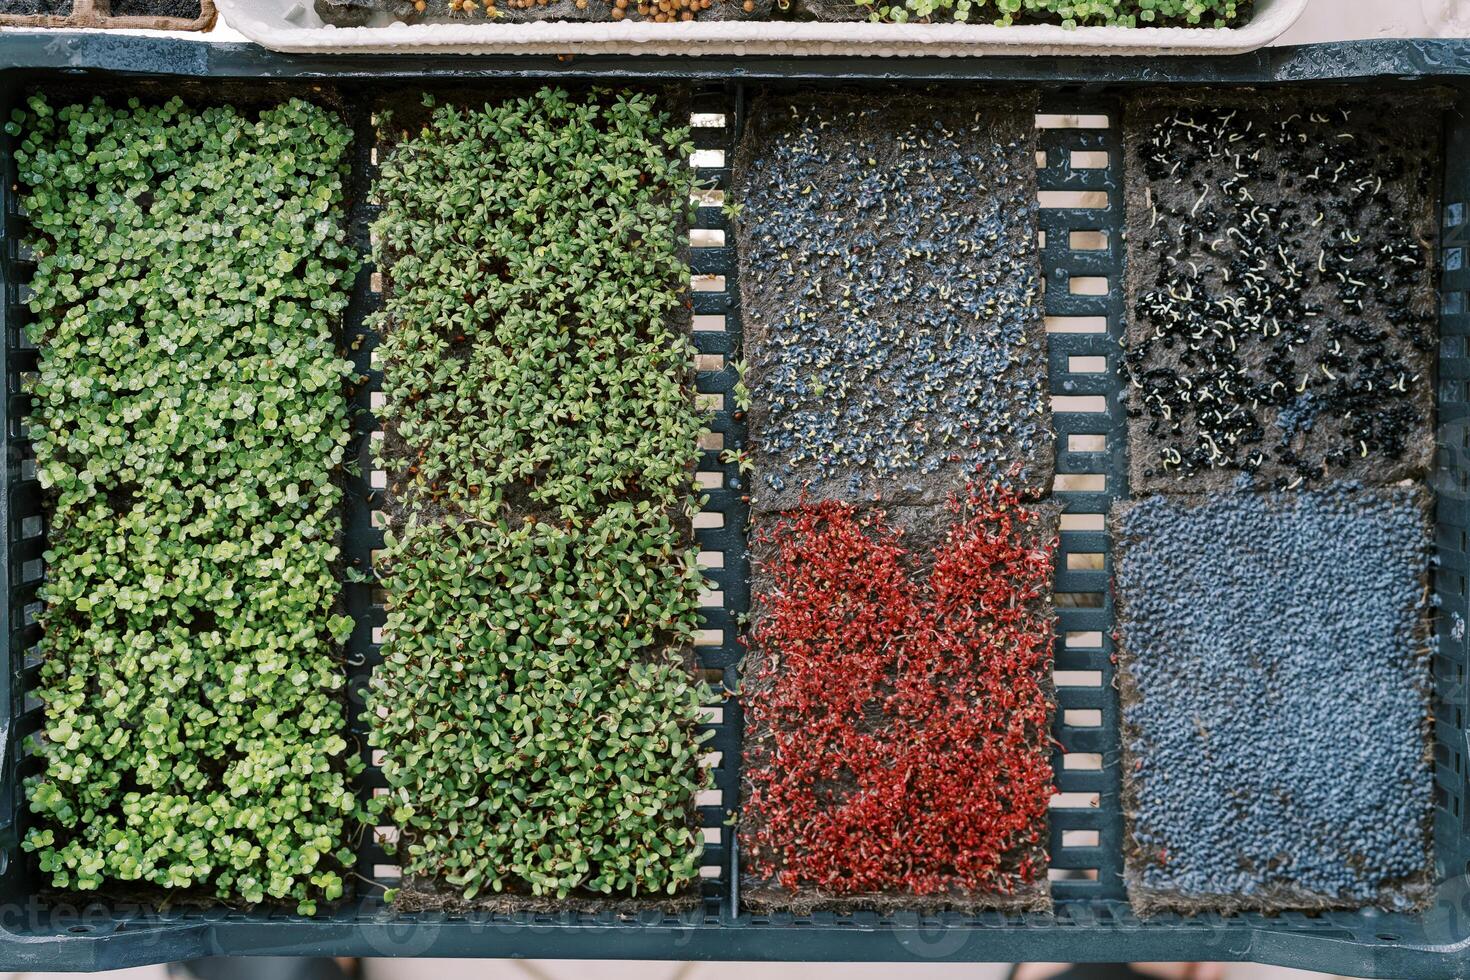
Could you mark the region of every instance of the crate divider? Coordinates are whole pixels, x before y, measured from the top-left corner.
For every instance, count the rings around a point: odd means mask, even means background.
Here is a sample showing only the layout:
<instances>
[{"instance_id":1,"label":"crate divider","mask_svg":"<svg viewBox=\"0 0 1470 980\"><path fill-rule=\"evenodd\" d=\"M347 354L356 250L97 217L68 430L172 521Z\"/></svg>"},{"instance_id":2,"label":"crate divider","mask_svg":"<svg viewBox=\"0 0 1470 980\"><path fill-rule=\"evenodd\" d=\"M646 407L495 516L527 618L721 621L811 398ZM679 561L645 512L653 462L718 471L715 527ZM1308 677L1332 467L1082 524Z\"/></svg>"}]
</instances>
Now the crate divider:
<instances>
[{"instance_id":1,"label":"crate divider","mask_svg":"<svg viewBox=\"0 0 1470 980\"><path fill-rule=\"evenodd\" d=\"M1122 899L1118 707L1113 693L1113 598L1107 582L1112 560L1103 522L1113 499L1126 493L1125 417L1118 403L1117 358L1124 320L1123 167L1120 109L1118 102L1044 98L1038 119L1041 256L1046 285L1043 308L1047 317L1090 318L1096 330L1083 333L1047 332L1049 379L1052 396L1103 396L1104 411L1069 411L1055 406L1057 498L1063 511L1054 592L1068 597L1069 605L1058 603L1054 669L1087 684L1057 683L1054 764L1058 793L1052 808L1051 883L1054 900ZM1079 192L1099 197L1083 200L1101 207L1047 207L1049 192ZM1073 277L1105 277L1108 289L1104 295L1074 294L1068 288ZM1105 358L1105 371L1073 372L1072 358ZM1106 235L1105 248L1074 249L1073 235ZM1098 769L1069 768L1065 760L1072 754L1102 757ZM1074 451L1072 437L1102 436L1102 450ZM1098 711L1097 725L1083 725L1068 718L1070 711ZM1071 489L1085 477L1104 477L1104 489ZM1069 529L1076 515L1090 515L1086 530ZM1078 562L1099 566L1083 570L1073 567L1074 556L1099 556ZM1078 153L1091 155L1083 161L1103 166L1073 166ZM1080 800L1084 806L1058 807L1058 801Z\"/></svg>"}]
</instances>

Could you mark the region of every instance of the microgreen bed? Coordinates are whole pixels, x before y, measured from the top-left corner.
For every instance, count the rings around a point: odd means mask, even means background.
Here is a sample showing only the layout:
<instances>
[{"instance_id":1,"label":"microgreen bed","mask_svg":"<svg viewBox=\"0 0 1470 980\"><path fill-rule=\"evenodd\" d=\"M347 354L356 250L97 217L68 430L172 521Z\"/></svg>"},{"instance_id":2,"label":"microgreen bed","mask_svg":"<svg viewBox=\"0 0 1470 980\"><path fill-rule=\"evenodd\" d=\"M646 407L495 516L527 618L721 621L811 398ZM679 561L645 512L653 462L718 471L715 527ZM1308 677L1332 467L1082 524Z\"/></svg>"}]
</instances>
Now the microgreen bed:
<instances>
[{"instance_id":1,"label":"microgreen bed","mask_svg":"<svg viewBox=\"0 0 1470 980\"><path fill-rule=\"evenodd\" d=\"M671 507L687 501L702 418L691 408L687 294L686 224L691 177L679 154L688 135L651 96L606 94L590 100L551 89L491 108L437 107L425 129L386 161L374 192L386 207L377 227L392 291L380 354L389 409L385 433L395 468L394 505L404 514L431 514L441 507L488 520L512 510L575 519L616 498L643 497Z\"/></svg>"},{"instance_id":2,"label":"microgreen bed","mask_svg":"<svg viewBox=\"0 0 1470 980\"><path fill-rule=\"evenodd\" d=\"M1425 582L1431 538L1424 491L1408 486L1363 490L1344 486L1322 491L1276 494L1160 495L1117 506L1114 519L1120 554L1117 570L1125 750L1125 798L1130 821L1127 879L1134 905L1144 909L1219 910L1382 906L1401 910L1426 901L1429 893L1432 780L1425 751L1427 664L1432 653ZM1212 544L1205 560L1191 546L1202 540Z\"/></svg>"},{"instance_id":3,"label":"microgreen bed","mask_svg":"<svg viewBox=\"0 0 1470 980\"><path fill-rule=\"evenodd\" d=\"M1226 28L1243 26L1251 16L1254 0L905 0L901 3L886 3L881 0L675 0L421 0L327 0L316 8L332 24L358 27L380 12L407 21L507 19L576 20L621 20L635 14L655 23L750 16L760 19L884 20L894 22L969 22L1007 26L1015 24L1052 24L1067 27L1189 27Z\"/></svg>"},{"instance_id":4,"label":"microgreen bed","mask_svg":"<svg viewBox=\"0 0 1470 980\"><path fill-rule=\"evenodd\" d=\"M803 499L880 500L939 508L977 469L1040 489L1050 481L1053 442L1047 409L1037 233L1034 103L965 98L919 100L897 108L883 101L831 96L772 97L753 112L737 162L749 385L760 393L751 410L756 509L787 510Z\"/></svg>"},{"instance_id":5,"label":"microgreen bed","mask_svg":"<svg viewBox=\"0 0 1470 980\"><path fill-rule=\"evenodd\" d=\"M25 134L15 154L37 257L30 308L40 367L31 384L37 474L50 502L39 695L47 710L44 736L35 747L48 763L26 786L35 821L25 840L53 887L89 890L138 882L250 902L290 899L305 911L341 895L356 798L349 792L340 647L353 623L338 611L339 472L347 436L344 378L351 366L338 355L334 335L356 264L341 217L348 131L334 113L298 99L255 111L101 101L66 106L35 96L11 127Z\"/></svg>"},{"instance_id":6,"label":"microgreen bed","mask_svg":"<svg viewBox=\"0 0 1470 980\"><path fill-rule=\"evenodd\" d=\"M1014 486L1038 493L1051 479L1054 446L1044 386L1034 106L971 98L927 98L899 107L856 94L770 98L757 106L736 160L751 415L754 527L751 656L746 665L747 791L741 822L748 900L760 908L895 907L905 901L973 908L1047 906L1045 820L1050 793L1050 552L1039 512L1022 508ZM985 491L965 490L977 472Z\"/></svg>"},{"instance_id":7,"label":"microgreen bed","mask_svg":"<svg viewBox=\"0 0 1470 980\"><path fill-rule=\"evenodd\" d=\"M374 674L370 708L389 792L378 805L400 831L406 902L433 902L436 888L459 900L675 893L697 877L701 840L691 821L695 793L706 783L696 752L700 693L686 664L702 584L688 525L694 509L693 468L704 418L695 410L687 308L688 134L659 97L599 91L577 96L549 87L532 96L477 106L431 105L417 132L405 132L384 162L376 192L385 206L376 228L389 287L381 324L385 389L383 465L395 529L379 562L388 598L383 664Z\"/></svg>"},{"instance_id":8,"label":"microgreen bed","mask_svg":"<svg viewBox=\"0 0 1470 980\"><path fill-rule=\"evenodd\" d=\"M1048 378L1059 482L1046 505L991 483L1017 454L1000 446L956 514L935 505L972 475L969 458L908 502L837 490L755 516L753 575L746 568L747 505L767 490L741 421L775 391L742 349L742 313L765 301L734 270L756 220L735 138L773 125L751 110L790 95L728 83L697 94L694 136L706 177L696 247L684 253L682 98L466 90L423 110L391 89L310 88L353 125L350 236L365 247L377 212L378 275L358 275L342 315L351 257L335 255L342 191L293 209L320 181L303 175L253 219L292 228L239 261L297 249L284 289L300 286L314 257L337 272L331 301L291 300L326 332L325 360L238 357L246 340L286 330L284 305L225 327L193 314L226 265L197 265L147 315L180 309L208 331L177 346L167 378L228 355L232 396L264 376L286 401L204 402L230 437L191 441L204 424L165 430L189 445L168 472L182 486L196 466L223 467L239 431L251 479L312 446L294 502L345 488L322 520L275 530L281 565L226 594L208 561L110 588L89 610L51 592L83 575L50 482L73 443L112 467L154 458L94 442L93 418L52 433L50 411L111 411L82 382L134 370L154 344L114 311L119 281L33 261L16 243L57 204L17 201L15 171L2 184L9 478L10 751L0 804L40 854L0 848L2 896L31 904L0 941L6 968L113 967L209 952L769 958L1266 958L1353 975L1461 974L1458 900L1463 894L1464 428L1466 174L1452 172L1443 219L1442 337L1417 305L1387 301L1439 343L1434 384L1412 390L1442 422L1433 577L1422 579L1425 517L1419 490L1378 486L1339 504L1332 493L1219 496L1204 523L1191 521L1195 498L1150 497L1128 509L1135 535L1122 545L1094 519L1130 491L1119 373L1126 247L1136 276L1152 238L1127 235L1118 104L1070 89L1045 96L1039 132L1016 145L1047 191L1085 192L1089 203L1042 206L1027 238L1046 276ZM84 761L125 797L176 747L218 743L247 717L269 736L313 738L267 802L188 789L188 811L118 804L121 826L194 848L135 890L105 866L94 906L76 916L79 860L56 892L60 816L3 805L27 775L39 800ZM259 630L253 602L280 602L300 580L322 600L287 642L323 655L326 675L291 673L293 703L252 668L208 715L167 685ZM184 625L167 651L116 640L56 711L39 693L60 686L52 627L138 603ZM241 832L207 879L186 879L212 821L240 806L271 818L334 785L332 846ZM208 218L216 195L238 194L261 151L223 166L177 153L202 174L188 208L159 209L183 178L154 183L135 203L143 219L199 213L221 255L255 242L251 230ZM89 752L76 700L123 705L128 756ZM107 316L70 357L85 367L41 400L57 330ZM167 547L201 520L163 500L156 523L126 541ZM213 120L237 150L234 126L287 110L275 80L268 94ZM1202 541L1239 554L1254 578L1223 583L1199 565ZM311 127L270 144L271 171L303 167ZM968 216L927 205L898 251ZM896 167L931 168L946 149L923 132ZM1166 697L1116 694L1115 657ZM228 56L290 75L322 69L255 51ZM1264 612L1283 597L1323 616L1310 628ZM1433 209L1410 164L1402 220ZM141 702L142 685L112 683L137 661L166 703ZM248 494L231 513L275 529L274 511ZM300 856L319 858L309 879L261 878ZM348 791L362 798L394 848L357 823ZM1426 880L1432 819L1436 905L1414 911ZM722 756L711 758L694 722L701 699ZM349 412L293 412L328 389ZM136 218L122 195L82 215ZM988 77L1017 67L1003 59L949 70ZM1338 777L1368 756L1391 761L1362 780ZM368 702L338 701L344 673L367 688ZM1438 648L1425 638L1429 582L1438 607ZM1466 157L1466 128L1452 115L1450 159ZM1115 625L1112 559L1131 616ZM918 86L885 93L905 107L934 97ZM345 519L342 560L312 550L333 537ZM108 161L56 182L112 179ZM331 468L350 422L354 466ZM1180 772L1213 806L1180 801ZM725 279L686 293L686 269ZM694 386L718 410L702 433ZM54 316L64 271L78 299ZM695 658L724 696L696 689ZM1214 664L1189 656L1226 635ZM945 178L946 193L963 199L975 185ZM840 209L827 210L834 236L850 230ZM1184 650L1170 647L1182 627L1201 635ZM1163 653L1136 654L1147 628ZM1067 511L1055 542L1051 503ZM1257 69L1220 63L1239 82ZM1323 831L1312 813L1343 815Z\"/></svg>"},{"instance_id":9,"label":"microgreen bed","mask_svg":"<svg viewBox=\"0 0 1470 980\"><path fill-rule=\"evenodd\" d=\"M951 504L951 522L932 551L906 540L902 527L884 515L829 500L781 515L755 537L758 573L751 659L747 666L747 793L741 825L749 901L759 908L898 907L930 903L958 907L1046 907L1046 812L1053 788L1048 739L1052 708L1049 679L1053 625L1049 594L1055 540L1045 513L1025 505L1008 488L974 488Z\"/></svg>"},{"instance_id":10,"label":"microgreen bed","mask_svg":"<svg viewBox=\"0 0 1470 980\"><path fill-rule=\"evenodd\" d=\"M874 18L902 22L915 19L924 21L939 20L972 21L1006 26L1029 23L1057 23L1070 28L1089 26L1129 27L1202 27L1225 28L1238 26L1247 20L1252 10L1254 0L904 0L903 6L883 3L879 0L852 0L861 8L869 8Z\"/></svg>"},{"instance_id":11,"label":"microgreen bed","mask_svg":"<svg viewBox=\"0 0 1470 980\"><path fill-rule=\"evenodd\" d=\"M1130 109L1127 138L1131 173L1129 222L1136 260L1130 288L1131 312L1125 363L1130 417L1131 482L1136 490L1187 492L1228 487L1240 480L1260 488L1291 489L1344 479L1382 483L1422 475L1431 464L1436 301L1431 246L1435 213L1438 104L1432 99L1343 100L1319 96L1243 100L1197 93L1139 100Z\"/></svg>"},{"instance_id":12,"label":"microgreen bed","mask_svg":"<svg viewBox=\"0 0 1470 980\"><path fill-rule=\"evenodd\" d=\"M388 819L410 835L401 856L410 874L441 879L465 899L518 887L564 899L575 890L632 896L677 890L697 873L700 855L687 821L692 794L699 785L698 741L690 730L702 699L686 667L667 652L692 643L701 575L678 547L675 526L648 504L614 503L584 527L551 524L457 523L411 526L400 541L390 538L388 571L381 583L391 597L385 661L376 674L373 703L381 712L372 739L385 749Z\"/></svg>"},{"instance_id":13,"label":"microgreen bed","mask_svg":"<svg viewBox=\"0 0 1470 980\"><path fill-rule=\"evenodd\" d=\"M1432 780L1426 752L1430 663L1436 644L1428 625L1429 497L1422 481L1434 458L1435 271L1437 99L1386 96L1348 101L1322 94L1249 99L1196 92L1138 98L1128 110L1128 159L1139 179L1129 192L1131 325L1122 363L1128 389L1132 486L1184 495L1147 497L1115 509L1123 713L1126 880L1138 909L1416 908L1429 901Z\"/></svg>"}]
</instances>

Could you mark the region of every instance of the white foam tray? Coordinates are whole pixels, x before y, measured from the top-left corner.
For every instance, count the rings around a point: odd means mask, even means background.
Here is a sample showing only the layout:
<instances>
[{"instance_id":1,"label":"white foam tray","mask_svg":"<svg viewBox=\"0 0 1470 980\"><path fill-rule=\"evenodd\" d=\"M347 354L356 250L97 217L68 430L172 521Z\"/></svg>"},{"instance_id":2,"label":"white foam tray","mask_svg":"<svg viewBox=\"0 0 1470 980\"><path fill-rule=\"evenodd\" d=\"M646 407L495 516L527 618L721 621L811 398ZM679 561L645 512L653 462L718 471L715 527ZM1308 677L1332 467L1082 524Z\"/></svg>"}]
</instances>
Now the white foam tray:
<instances>
[{"instance_id":1,"label":"white foam tray","mask_svg":"<svg viewBox=\"0 0 1470 980\"><path fill-rule=\"evenodd\" d=\"M1234 29L1062 27L947 24L804 23L762 21L656 24L644 22L499 24L479 18L450 23L406 24L386 21L380 25L344 28L324 24L314 11L311 0L216 0L217 8L229 25L259 44L276 51L302 53L571 54L666 55L694 54L832 56L836 55L957 57L998 54L1029 55L1153 54L1189 55L1242 53L1267 45L1287 30L1302 14L1310 0L1258 0L1252 22Z\"/></svg>"}]
</instances>

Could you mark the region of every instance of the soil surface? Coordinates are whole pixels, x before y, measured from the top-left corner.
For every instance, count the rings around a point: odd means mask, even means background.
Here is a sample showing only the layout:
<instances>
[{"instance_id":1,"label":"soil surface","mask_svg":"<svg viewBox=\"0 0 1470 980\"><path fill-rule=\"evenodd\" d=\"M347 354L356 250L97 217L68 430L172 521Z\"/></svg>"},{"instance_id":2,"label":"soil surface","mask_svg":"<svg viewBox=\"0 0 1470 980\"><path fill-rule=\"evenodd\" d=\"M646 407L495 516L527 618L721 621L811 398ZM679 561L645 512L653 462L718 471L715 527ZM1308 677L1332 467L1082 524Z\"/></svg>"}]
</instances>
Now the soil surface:
<instances>
[{"instance_id":1,"label":"soil surface","mask_svg":"<svg viewBox=\"0 0 1470 980\"><path fill-rule=\"evenodd\" d=\"M201 16L201 5L199 0L110 0L110 13L114 16L158 16L194 20Z\"/></svg>"},{"instance_id":2,"label":"soil surface","mask_svg":"<svg viewBox=\"0 0 1470 980\"><path fill-rule=\"evenodd\" d=\"M0 15L66 15L71 13L73 8L72 0L0 0Z\"/></svg>"}]
</instances>

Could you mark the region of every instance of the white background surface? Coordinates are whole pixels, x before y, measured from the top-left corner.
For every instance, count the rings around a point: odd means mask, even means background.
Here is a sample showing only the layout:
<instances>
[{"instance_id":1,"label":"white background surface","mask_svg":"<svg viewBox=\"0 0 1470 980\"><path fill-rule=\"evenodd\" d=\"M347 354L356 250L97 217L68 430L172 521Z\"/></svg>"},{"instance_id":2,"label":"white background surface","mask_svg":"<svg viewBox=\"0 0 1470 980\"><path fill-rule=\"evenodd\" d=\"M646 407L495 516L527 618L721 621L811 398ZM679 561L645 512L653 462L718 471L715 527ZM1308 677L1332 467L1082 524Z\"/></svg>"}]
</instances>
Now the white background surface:
<instances>
[{"instance_id":1,"label":"white background surface","mask_svg":"<svg viewBox=\"0 0 1470 980\"><path fill-rule=\"evenodd\" d=\"M1302 18L1277 41L1278 45L1308 43L1320 41L1398 37L1470 37L1470 0L1312 0Z\"/></svg>"}]
</instances>

